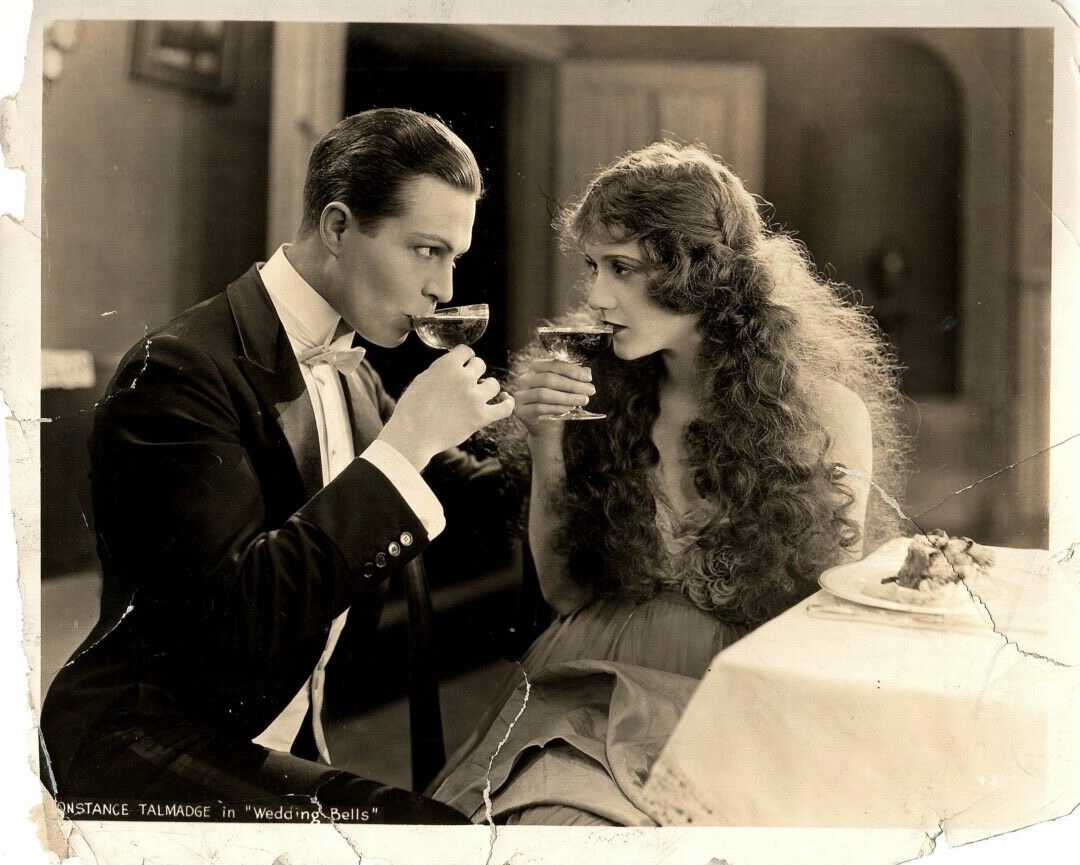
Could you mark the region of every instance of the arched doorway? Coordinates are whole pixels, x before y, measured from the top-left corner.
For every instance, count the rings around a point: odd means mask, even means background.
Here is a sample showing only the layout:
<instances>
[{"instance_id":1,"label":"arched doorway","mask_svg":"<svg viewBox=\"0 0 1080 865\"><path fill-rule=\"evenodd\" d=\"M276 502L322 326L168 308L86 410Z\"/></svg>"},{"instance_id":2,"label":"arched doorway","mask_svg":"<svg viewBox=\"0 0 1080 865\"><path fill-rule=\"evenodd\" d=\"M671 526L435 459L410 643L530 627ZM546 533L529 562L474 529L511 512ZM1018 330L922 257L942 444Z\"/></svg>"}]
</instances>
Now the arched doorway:
<instances>
[{"instance_id":1,"label":"arched doorway","mask_svg":"<svg viewBox=\"0 0 1080 865\"><path fill-rule=\"evenodd\" d=\"M835 64L828 100L822 101L820 121L807 129L802 145L807 185L807 221L799 228L818 261L839 280L857 287L895 346L903 367L904 392L911 397L954 394L958 388L958 344L964 324L960 309L960 237L962 104L950 70L929 50L911 40L885 35L852 44L854 54Z\"/></svg>"}]
</instances>

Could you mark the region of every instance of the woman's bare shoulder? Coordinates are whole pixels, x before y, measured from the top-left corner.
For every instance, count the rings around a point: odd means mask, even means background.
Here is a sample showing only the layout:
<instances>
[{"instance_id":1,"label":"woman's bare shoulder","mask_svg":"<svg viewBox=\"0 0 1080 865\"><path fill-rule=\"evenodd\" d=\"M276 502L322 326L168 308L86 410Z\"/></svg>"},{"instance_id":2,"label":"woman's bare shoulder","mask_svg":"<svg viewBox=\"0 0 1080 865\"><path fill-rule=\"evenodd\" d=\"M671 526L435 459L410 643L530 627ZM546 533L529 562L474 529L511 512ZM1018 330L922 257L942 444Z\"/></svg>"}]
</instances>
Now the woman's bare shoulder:
<instances>
[{"instance_id":1,"label":"woman's bare shoulder","mask_svg":"<svg viewBox=\"0 0 1080 865\"><path fill-rule=\"evenodd\" d=\"M821 420L831 440L830 459L852 468L869 471L872 465L872 448L873 434L870 414L865 403L857 393L839 382L829 381L824 383L815 396L821 411Z\"/></svg>"},{"instance_id":2,"label":"woman's bare shoulder","mask_svg":"<svg viewBox=\"0 0 1080 865\"><path fill-rule=\"evenodd\" d=\"M866 404L856 392L840 382L833 380L825 380L814 395L819 405L823 420L831 427L869 427L870 417Z\"/></svg>"}]
</instances>

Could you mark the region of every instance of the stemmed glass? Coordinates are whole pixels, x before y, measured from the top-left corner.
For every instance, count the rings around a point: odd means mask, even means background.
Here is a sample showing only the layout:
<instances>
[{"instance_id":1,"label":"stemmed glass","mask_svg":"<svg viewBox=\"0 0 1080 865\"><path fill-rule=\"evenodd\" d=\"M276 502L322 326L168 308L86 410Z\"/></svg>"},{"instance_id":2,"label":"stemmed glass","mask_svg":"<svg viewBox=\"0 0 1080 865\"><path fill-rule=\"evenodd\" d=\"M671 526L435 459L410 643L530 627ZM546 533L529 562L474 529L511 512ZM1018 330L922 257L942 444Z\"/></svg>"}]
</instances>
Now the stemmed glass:
<instances>
[{"instance_id":1,"label":"stemmed glass","mask_svg":"<svg viewBox=\"0 0 1080 865\"><path fill-rule=\"evenodd\" d=\"M485 333L489 319L489 306L485 303L439 309L426 316L410 316L410 322L419 339L431 348L443 350L449 350L460 344L472 345ZM489 404L497 404L510 396L506 391L501 391Z\"/></svg>"},{"instance_id":2,"label":"stemmed glass","mask_svg":"<svg viewBox=\"0 0 1080 865\"><path fill-rule=\"evenodd\" d=\"M426 316L410 316L410 322L420 340L430 347L437 349L448 350L459 344L466 344L470 345L478 340L486 330L489 318L489 306L485 303L439 309Z\"/></svg>"},{"instance_id":3,"label":"stemmed glass","mask_svg":"<svg viewBox=\"0 0 1080 865\"><path fill-rule=\"evenodd\" d=\"M557 359L574 364L583 365L607 349L611 345L613 329L611 325L596 325L540 326L537 331L541 345ZM588 411L579 406L574 406L571 410L555 415L543 416L550 419L571 421L604 419L607 414Z\"/></svg>"}]
</instances>

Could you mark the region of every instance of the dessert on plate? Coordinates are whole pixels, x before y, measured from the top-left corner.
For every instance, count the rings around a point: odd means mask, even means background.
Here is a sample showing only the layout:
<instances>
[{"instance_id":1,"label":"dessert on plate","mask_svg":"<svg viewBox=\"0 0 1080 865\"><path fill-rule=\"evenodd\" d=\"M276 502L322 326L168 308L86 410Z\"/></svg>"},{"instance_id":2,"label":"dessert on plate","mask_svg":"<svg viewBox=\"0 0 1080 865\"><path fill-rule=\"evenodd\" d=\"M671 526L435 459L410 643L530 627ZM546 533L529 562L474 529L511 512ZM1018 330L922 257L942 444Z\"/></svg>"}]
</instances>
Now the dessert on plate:
<instances>
[{"instance_id":1,"label":"dessert on plate","mask_svg":"<svg viewBox=\"0 0 1080 865\"><path fill-rule=\"evenodd\" d=\"M897 574L882 579L879 586L868 586L863 590L871 596L904 603L925 604L937 604L960 599L968 594L968 583L987 573L994 562L993 550L965 537L950 537L941 529L925 534L916 534L909 543L906 558Z\"/></svg>"}]
</instances>

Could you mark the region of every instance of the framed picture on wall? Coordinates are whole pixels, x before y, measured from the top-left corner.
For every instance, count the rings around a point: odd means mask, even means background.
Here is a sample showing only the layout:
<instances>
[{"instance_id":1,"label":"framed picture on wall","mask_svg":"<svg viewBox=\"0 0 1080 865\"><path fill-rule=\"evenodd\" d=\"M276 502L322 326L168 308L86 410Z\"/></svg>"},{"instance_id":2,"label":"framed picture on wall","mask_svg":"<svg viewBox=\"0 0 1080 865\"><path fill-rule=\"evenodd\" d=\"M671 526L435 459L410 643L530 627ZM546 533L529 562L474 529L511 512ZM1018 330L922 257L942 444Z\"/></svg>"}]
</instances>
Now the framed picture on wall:
<instances>
[{"instance_id":1,"label":"framed picture on wall","mask_svg":"<svg viewBox=\"0 0 1080 865\"><path fill-rule=\"evenodd\" d=\"M239 30L235 23L223 21L135 21L133 27L132 74L136 79L178 87L191 92L223 99L231 97L235 88Z\"/></svg>"}]
</instances>

